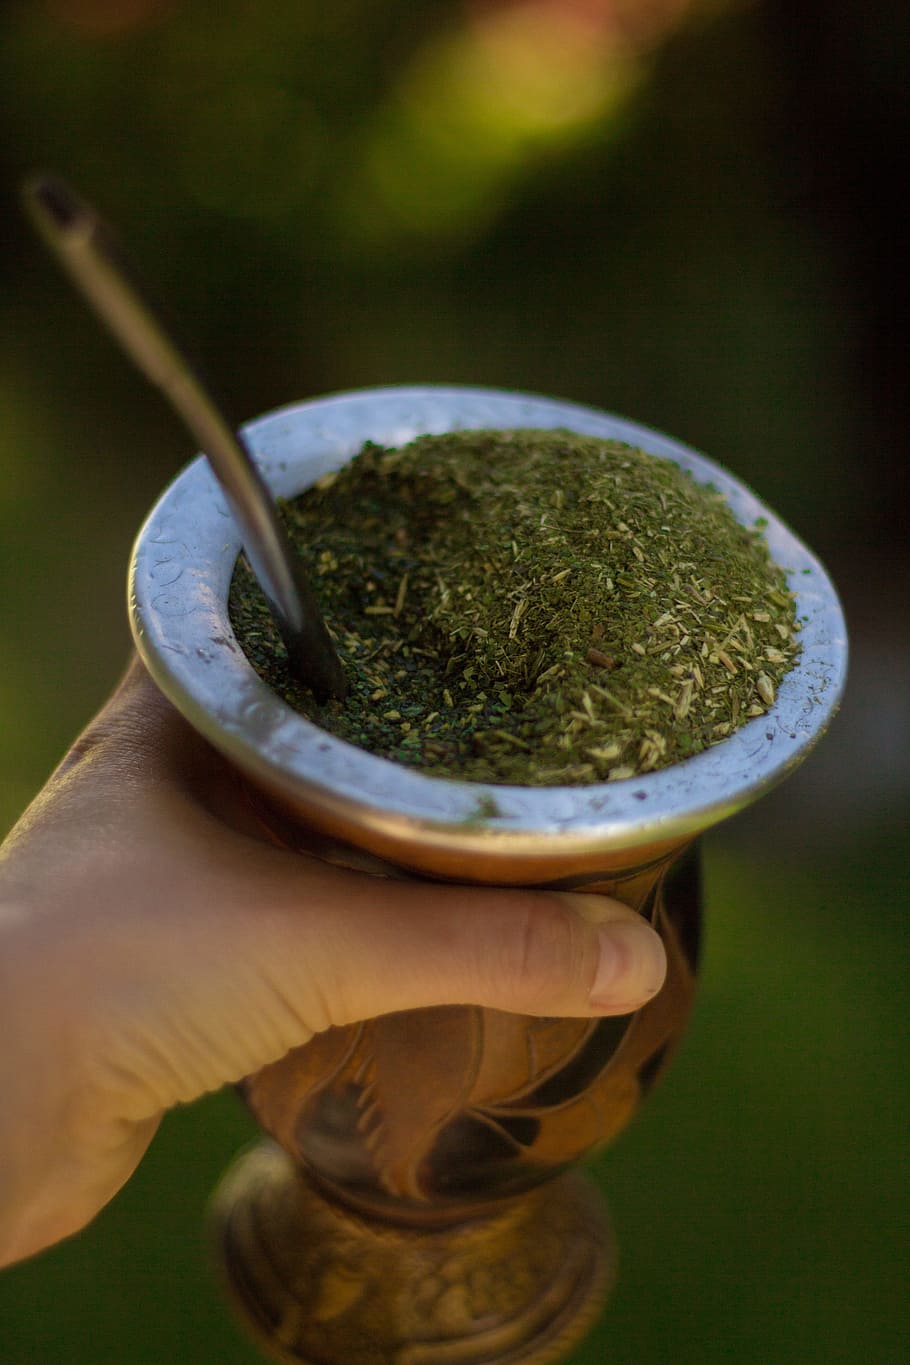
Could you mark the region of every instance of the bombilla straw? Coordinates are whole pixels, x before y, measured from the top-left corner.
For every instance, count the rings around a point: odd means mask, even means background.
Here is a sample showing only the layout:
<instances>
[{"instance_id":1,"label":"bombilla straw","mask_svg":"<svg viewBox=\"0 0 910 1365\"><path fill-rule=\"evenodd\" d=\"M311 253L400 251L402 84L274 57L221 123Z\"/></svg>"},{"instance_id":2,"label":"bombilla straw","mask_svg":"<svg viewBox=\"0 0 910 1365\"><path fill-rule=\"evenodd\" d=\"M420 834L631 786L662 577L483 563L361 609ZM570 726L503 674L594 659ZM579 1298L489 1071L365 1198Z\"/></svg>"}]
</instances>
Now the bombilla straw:
<instances>
[{"instance_id":1,"label":"bombilla straw","mask_svg":"<svg viewBox=\"0 0 910 1365\"><path fill-rule=\"evenodd\" d=\"M147 300L135 274L113 236L96 212L57 177L38 175L27 180L23 193L27 211L39 232L85 297L142 373L163 392L209 460L243 536L245 550L288 651L289 668L293 676L310 688L319 702L345 697L346 681L341 662L300 563L289 544L269 490L244 441L232 427Z\"/></svg>"}]
</instances>

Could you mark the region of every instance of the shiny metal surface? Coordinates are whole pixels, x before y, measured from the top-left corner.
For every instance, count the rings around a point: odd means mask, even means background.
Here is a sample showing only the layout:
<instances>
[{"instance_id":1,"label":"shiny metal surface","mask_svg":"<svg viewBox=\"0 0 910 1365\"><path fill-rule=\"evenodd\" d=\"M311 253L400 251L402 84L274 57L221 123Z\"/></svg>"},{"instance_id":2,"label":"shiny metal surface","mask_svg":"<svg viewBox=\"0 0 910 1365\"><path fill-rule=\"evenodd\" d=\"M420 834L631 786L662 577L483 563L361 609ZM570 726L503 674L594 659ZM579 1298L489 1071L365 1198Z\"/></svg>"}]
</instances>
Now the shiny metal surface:
<instances>
[{"instance_id":1,"label":"shiny metal surface","mask_svg":"<svg viewBox=\"0 0 910 1365\"><path fill-rule=\"evenodd\" d=\"M98 214L57 177L40 175L27 182L24 192L26 206L40 233L97 314L146 378L162 391L212 463L243 536L244 548L287 646L291 671L322 700L345 695L345 679L338 656L298 559L289 544L268 489L241 436L237 434L146 297L134 271Z\"/></svg>"},{"instance_id":2,"label":"shiny metal surface","mask_svg":"<svg viewBox=\"0 0 910 1365\"><path fill-rule=\"evenodd\" d=\"M129 609L136 645L159 686L194 725L260 788L286 806L297 818L403 864L445 873L456 856L461 876L489 880L497 867L521 866L521 880L557 875L559 868L643 847L677 842L739 810L789 774L824 733L840 701L847 673L846 627L835 589L819 561L748 488L712 461L659 432L591 408L535 396L474 388L424 387L376 389L342 394L281 409L244 427L246 439L273 494L290 497L353 456L366 439L395 447L423 433L461 428L558 427L631 443L682 465L700 482L710 482L725 493L733 513L747 526L763 516L772 556L787 572L802 624L801 657L782 685L770 711L712 749L663 771L617 782L580 787L526 788L454 781L425 776L346 744L295 713L262 683L239 650L226 612L227 590L241 542L221 493L203 459L193 462L160 498L138 537L129 578Z\"/></svg>"}]
</instances>

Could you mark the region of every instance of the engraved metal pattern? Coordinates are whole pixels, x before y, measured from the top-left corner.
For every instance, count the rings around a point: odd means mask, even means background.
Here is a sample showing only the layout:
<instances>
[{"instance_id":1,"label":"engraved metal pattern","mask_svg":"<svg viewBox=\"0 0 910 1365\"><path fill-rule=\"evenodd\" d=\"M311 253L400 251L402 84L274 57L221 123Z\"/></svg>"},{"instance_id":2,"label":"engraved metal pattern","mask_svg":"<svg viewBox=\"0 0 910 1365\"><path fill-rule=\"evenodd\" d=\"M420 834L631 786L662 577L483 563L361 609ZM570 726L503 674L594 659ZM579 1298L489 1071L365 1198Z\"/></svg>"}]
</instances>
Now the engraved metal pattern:
<instances>
[{"instance_id":1,"label":"engraved metal pattern","mask_svg":"<svg viewBox=\"0 0 910 1365\"><path fill-rule=\"evenodd\" d=\"M698 950L700 894L697 855L691 846L611 873L587 889L620 896L651 921L665 939L668 980L657 997L631 1017L594 1020L519 1016L471 1006L410 1011L327 1031L244 1082L245 1097L256 1118L288 1154L266 1147L241 1159L216 1196L215 1213L220 1252L233 1296L271 1356L298 1365L537 1365L563 1360L599 1311L613 1277L612 1243L591 1190L559 1175L566 1167L609 1139L628 1122L663 1069L682 1033L692 1004Z\"/></svg>"},{"instance_id":2,"label":"engraved metal pattern","mask_svg":"<svg viewBox=\"0 0 910 1365\"><path fill-rule=\"evenodd\" d=\"M597 882L596 889L635 907L661 932L669 961L666 984L654 999L630 1017L595 1019L539 1019L470 1006L437 1008L390 1015L345 1028L332 1028L244 1082L245 1097L259 1123L300 1163L353 1204L383 1216L437 1219L451 1207L463 1213L493 1199L521 1193L614 1136L625 1125L666 1063L683 1030L692 1004L698 924L697 870L691 854L678 861L669 895L664 893L670 857Z\"/></svg>"},{"instance_id":3,"label":"engraved metal pattern","mask_svg":"<svg viewBox=\"0 0 910 1365\"><path fill-rule=\"evenodd\" d=\"M212 1204L212 1222L230 1293L269 1356L288 1365L538 1365L564 1361L598 1314L615 1274L615 1250L595 1191L584 1177L571 1173L520 1200L493 1207L483 1216L438 1230L416 1230L367 1218L329 1199L277 1148L264 1144L243 1156L227 1175Z\"/></svg>"}]
</instances>

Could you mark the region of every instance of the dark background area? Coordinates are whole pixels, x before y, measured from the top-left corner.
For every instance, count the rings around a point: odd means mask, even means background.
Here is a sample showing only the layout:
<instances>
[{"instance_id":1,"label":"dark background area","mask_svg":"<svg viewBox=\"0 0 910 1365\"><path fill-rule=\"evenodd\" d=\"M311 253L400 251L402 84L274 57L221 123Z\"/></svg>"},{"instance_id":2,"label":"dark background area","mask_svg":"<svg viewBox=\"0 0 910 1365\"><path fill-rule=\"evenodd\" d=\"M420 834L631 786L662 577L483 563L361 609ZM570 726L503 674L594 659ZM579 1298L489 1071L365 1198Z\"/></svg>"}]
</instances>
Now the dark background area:
<instances>
[{"instance_id":1,"label":"dark background area","mask_svg":"<svg viewBox=\"0 0 910 1365\"><path fill-rule=\"evenodd\" d=\"M514 387L593 403L668 431L720 460L754 487L824 559L845 597L854 665L844 709L816 756L785 786L707 839L707 946L700 1006L677 1065L637 1122L595 1165L612 1206L623 1257L613 1305L575 1362L893 1362L910 1327L904 1276L910 1204L907 1182L907 802L910 780L905 316L908 310L899 189L908 138L908 19L883 1L725 3L678 0L388 0L303 4L295 0L36 0L6 5L0 17L0 178L5 242L0 275L0 829L8 827L110 688L129 653L123 586L132 537L161 488L193 453L182 431L95 324L21 219L17 184L34 166L58 169L115 221L239 421L300 397L374 384L440 381ZM252 1128L231 1094L171 1115L132 1184L82 1237L0 1277L0 1358L8 1365L116 1365L257 1359L222 1308L201 1232L207 1191Z\"/></svg>"}]
</instances>

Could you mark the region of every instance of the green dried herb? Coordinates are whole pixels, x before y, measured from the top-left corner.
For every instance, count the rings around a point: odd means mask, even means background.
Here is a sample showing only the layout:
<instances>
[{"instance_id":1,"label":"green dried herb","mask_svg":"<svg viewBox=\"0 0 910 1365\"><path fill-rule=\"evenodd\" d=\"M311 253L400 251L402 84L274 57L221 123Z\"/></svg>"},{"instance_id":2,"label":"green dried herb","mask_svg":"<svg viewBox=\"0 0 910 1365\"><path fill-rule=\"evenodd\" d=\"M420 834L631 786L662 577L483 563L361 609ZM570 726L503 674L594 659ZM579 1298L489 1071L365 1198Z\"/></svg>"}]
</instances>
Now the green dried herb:
<instances>
[{"instance_id":1,"label":"green dried herb","mask_svg":"<svg viewBox=\"0 0 910 1365\"><path fill-rule=\"evenodd\" d=\"M288 675L283 647L245 560L238 560L230 594L230 615L240 644L264 680L312 721L355 745L429 773L490 783L581 784L627 778L666 767L725 739L744 722L765 712L798 651L793 603L783 572L770 559L759 528L742 528L714 488L701 486L676 465L617 442L557 431L462 431L421 438L397 451L368 444L350 464L281 508L292 539L307 565L349 677L349 697L322 707Z\"/></svg>"}]
</instances>

